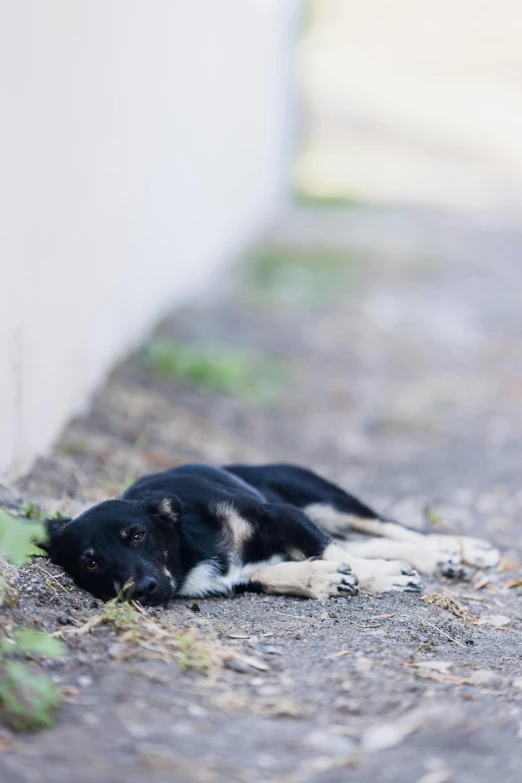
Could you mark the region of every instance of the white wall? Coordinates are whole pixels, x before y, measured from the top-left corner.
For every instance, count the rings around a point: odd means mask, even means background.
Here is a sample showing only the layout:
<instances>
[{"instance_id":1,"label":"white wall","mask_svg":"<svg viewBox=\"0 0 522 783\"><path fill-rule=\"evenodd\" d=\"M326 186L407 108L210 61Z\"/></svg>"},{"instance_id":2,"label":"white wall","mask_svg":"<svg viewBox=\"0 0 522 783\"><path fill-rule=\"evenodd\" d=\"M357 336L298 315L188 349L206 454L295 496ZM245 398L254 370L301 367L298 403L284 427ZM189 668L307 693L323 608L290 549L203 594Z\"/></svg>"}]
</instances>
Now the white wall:
<instances>
[{"instance_id":1,"label":"white wall","mask_svg":"<svg viewBox=\"0 0 522 783\"><path fill-rule=\"evenodd\" d=\"M11 0L0 0L0 474L15 475L28 467L35 456L48 448L69 416L82 409L115 360L139 341L168 306L201 286L216 269L264 228L284 198L288 155L289 72L296 6L294 0Z\"/></svg>"}]
</instances>

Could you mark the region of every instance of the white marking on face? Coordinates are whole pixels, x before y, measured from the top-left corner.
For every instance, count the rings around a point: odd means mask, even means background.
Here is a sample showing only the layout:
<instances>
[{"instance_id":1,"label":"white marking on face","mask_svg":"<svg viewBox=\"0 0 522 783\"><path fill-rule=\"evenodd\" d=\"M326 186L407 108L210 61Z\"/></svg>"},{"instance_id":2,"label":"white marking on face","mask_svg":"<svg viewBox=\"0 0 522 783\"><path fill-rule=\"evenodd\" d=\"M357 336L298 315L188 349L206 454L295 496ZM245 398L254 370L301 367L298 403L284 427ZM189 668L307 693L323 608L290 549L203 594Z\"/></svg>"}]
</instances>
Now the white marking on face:
<instances>
[{"instance_id":1,"label":"white marking on face","mask_svg":"<svg viewBox=\"0 0 522 783\"><path fill-rule=\"evenodd\" d=\"M174 507L173 508L172 501L168 498L164 498L160 503L159 508L160 512L166 516L176 520L178 519L178 514Z\"/></svg>"},{"instance_id":2,"label":"white marking on face","mask_svg":"<svg viewBox=\"0 0 522 783\"><path fill-rule=\"evenodd\" d=\"M177 583L171 573L165 565L162 570L163 570L164 575L168 578L171 586L174 592L176 591L177 587Z\"/></svg>"}]
</instances>

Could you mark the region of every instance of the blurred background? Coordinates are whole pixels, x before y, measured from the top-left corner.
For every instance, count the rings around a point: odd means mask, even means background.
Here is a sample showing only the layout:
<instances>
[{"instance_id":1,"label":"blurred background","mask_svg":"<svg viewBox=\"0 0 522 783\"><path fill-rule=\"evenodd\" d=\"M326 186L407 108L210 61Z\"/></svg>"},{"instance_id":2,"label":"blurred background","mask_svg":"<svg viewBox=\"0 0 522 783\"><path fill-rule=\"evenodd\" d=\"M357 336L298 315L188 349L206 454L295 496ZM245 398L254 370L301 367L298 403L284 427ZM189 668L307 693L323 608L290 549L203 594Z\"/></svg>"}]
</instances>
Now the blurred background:
<instances>
[{"instance_id":1,"label":"blurred background","mask_svg":"<svg viewBox=\"0 0 522 783\"><path fill-rule=\"evenodd\" d=\"M297 51L297 70L305 107L302 148L295 171L297 189L310 196L343 199L414 202L447 208L511 210L520 206L522 174L522 108L520 97L522 82L522 52L520 44L521 7L515 0L501 0L493 4L484 0L440 0L434 3L411 0L310 0L306 5L306 25Z\"/></svg>"},{"instance_id":2,"label":"blurred background","mask_svg":"<svg viewBox=\"0 0 522 783\"><path fill-rule=\"evenodd\" d=\"M182 348L150 338L163 315L200 296L216 296L230 278L221 271L242 260L232 278L249 281L238 297L244 312L269 296L285 308L287 323L293 306L302 306L302 321L285 340L295 353L311 340L329 369L319 390L325 410L359 394L369 408L358 424L355 402L343 436L334 414L328 422L316 414L316 443L334 442L352 460L375 458L370 438L385 427L377 410L396 383L398 403L388 418L403 422L452 405L456 420L513 391L518 381L516 330L520 324L518 219L522 191L521 12L516 2L380 0L228 0L224 3L129 0L50 2L0 0L0 86L3 109L0 196L3 329L0 334L0 470L7 478L21 475L55 440L70 418L85 411L113 367L145 342L147 360L192 383L203 377L237 395L241 376L256 374L219 354L216 367L208 369L207 348L183 347L190 330L180 329ZM198 340L223 332L225 342L254 340L249 328L219 317ZM495 412L491 429L499 439L513 428L511 414ZM345 368L331 346L349 344L353 356ZM499 392L502 361L510 387ZM269 381L273 374L266 361L257 373ZM265 323L263 341L276 350ZM410 440L403 458L414 458ZM488 366L472 365L488 354Z\"/></svg>"}]
</instances>

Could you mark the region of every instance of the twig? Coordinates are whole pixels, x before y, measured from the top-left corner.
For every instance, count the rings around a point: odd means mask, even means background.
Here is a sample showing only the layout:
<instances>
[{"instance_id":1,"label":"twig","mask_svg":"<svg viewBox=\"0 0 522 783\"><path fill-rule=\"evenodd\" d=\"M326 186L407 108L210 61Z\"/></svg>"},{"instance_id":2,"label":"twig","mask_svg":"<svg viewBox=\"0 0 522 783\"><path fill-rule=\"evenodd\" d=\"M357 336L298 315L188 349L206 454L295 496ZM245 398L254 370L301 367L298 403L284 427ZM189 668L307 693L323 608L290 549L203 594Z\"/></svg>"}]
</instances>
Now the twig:
<instances>
[{"instance_id":1,"label":"twig","mask_svg":"<svg viewBox=\"0 0 522 783\"><path fill-rule=\"evenodd\" d=\"M297 615L286 613L284 613L273 610L272 613L278 615L282 616L291 617L299 619L306 619L305 616L301 615Z\"/></svg>"},{"instance_id":2,"label":"twig","mask_svg":"<svg viewBox=\"0 0 522 783\"><path fill-rule=\"evenodd\" d=\"M441 634L451 640L451 641L464 648L467 646L465 645L429 621L422 617L418 615L416 615L419 620L423 623L425 623L430 626L436 630Z\"/></svg>"},{"instance_id":3,"label":"twig","mask_svg":"<svg viewBox=\"0 0 522 783\"><path fill-rule=\"evenodd\" d=\"M56 577L45 569L37 564L33 563L31 567L36 568L44 573L48 577L56 582L61 589L68 595L69 594L67 590L59 581L57 577Z\"/></svg>"},{"instance_id":4,"label":"twig","mask_svg":"<svg viewBox=\"0 0 522 783\"><path fill-rule=\"evenodd\" d=\"M335 658L344 656L349 654L351 652L348 650L342 650L340 651L326 656L326 659L333 659Z\"/></svg>"}]
</instances>

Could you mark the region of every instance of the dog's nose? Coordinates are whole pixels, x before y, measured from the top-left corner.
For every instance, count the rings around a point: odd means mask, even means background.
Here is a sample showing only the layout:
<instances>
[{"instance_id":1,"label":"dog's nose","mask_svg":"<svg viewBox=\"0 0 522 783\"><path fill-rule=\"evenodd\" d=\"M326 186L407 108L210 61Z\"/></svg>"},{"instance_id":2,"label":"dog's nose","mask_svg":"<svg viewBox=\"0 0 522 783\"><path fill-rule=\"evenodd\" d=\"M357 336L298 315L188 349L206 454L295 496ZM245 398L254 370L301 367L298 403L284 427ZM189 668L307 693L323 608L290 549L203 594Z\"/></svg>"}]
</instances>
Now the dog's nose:
<instances>
[{"instance_id":1,"label":"dog's nose","mask_svg":"<svg viewBox=\"0 0 522 783\"><path fill-rule=\"evenodd\" d=\"M157 581L153 577L147 576L137 582L134 588L133 595L133 599L140 601L144 601L151 598L155 593L157 591L158 585Z\"/></svg>"}]
</instances>

